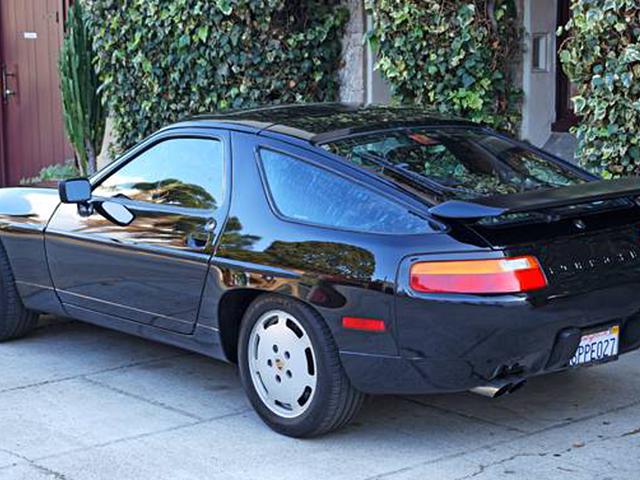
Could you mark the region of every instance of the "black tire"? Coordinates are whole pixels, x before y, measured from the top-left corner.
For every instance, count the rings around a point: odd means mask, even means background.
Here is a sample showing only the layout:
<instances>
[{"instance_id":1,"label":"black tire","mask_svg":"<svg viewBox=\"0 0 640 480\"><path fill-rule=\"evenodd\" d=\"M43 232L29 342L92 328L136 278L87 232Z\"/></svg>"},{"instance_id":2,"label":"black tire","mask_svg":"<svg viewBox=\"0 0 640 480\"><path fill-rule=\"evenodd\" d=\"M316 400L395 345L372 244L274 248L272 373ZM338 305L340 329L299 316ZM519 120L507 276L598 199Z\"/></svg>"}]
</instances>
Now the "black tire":
<instances>
[{"instance_id":1,"label":"black tire","mask_svg":"<svg viewBox=\"0 0 640 480\"><path fill-rule=\"evenodd\" d=\"M308 306L293 299L276 295L263 295L255 300L248 309L243 318L239 338L238 360L242 384L251 403L258 414L265 423L276 432L290 437L307 438L321 435L342 427L353 419L362 405L365 395L353 388L340 362L338 351L329 328L319 314ZM257 392L249 370L249 341L252 329L258 320L266 313L274 310L280 310L292 315L303 327L311 342L316 360L317 376L316 390L306 410L295 418L288 418L274 413L263 401Z\"/></svg>"},{"instance_id":2,"label":"black tire","mask_svg":"<svg viewBox=\"0 0 640 480\"><path fill-rule=\"evenodd\" d=\"M38 315L26 309L23 305L16 288L15 282L9 261L6 253L1 243L0 245L0 342L19 338L27 334L35 328L37 321Z\"/></svg>"}]
</instances>

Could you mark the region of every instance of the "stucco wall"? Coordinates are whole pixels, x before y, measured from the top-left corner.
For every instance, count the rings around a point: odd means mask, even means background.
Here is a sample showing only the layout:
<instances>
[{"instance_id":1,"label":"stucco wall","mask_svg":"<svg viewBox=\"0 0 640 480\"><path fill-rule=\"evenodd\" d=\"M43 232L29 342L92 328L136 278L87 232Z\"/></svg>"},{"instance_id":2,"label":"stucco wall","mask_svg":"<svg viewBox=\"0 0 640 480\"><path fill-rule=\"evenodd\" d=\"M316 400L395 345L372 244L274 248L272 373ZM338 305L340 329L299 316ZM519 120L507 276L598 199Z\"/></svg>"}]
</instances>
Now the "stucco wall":
<instances>
[{"instance_id":1,"label":"stucco wall","mask_svg":"<svg viewBox=\"0 0 640 480\"><path fill-rule=\"evenodd\" d=\"M339 74L341 84L340 89L340 100L344 102L364 102L366 93L365 63L366 49L363 42L366 27L363 0L345 0L345 3L348 7L350 11L350 18L347 25L343 42L342 65Z\"/></svg>"},{"instance_id":2,"label":"stucco wall","mask_svg":"<svg viewBox=\"0 0 640 480\"><path fill-rule=\"evenodd\" d=\"M344 0L344 4L350 9L350 20L347 26L343 42L342 66L340 72L341 87L340 92L340 100L345 102L386 103L390 102L390 89L378 71L374 70L375 56L365 40L365 35L370 27L371 19L366 15L363 0Z\"/></svg>"},{"instance_id":3,"label":"stucco wall","mask_svg":"<svg viewBox=\"0 0 640 480\"><path fill-rule=\"evenodd\" d=\"M525 49L523 63L523 73L522 82L524 91L523 110L522 137L538 146L545 145L551 134L551 126L555 119L556 63L556 46L557 0L525 0L524 7ZM545 71L535 71L532 67L532 38L538 34L546 34L546 51L547 67Z\"/></svg>"}]
</instances>

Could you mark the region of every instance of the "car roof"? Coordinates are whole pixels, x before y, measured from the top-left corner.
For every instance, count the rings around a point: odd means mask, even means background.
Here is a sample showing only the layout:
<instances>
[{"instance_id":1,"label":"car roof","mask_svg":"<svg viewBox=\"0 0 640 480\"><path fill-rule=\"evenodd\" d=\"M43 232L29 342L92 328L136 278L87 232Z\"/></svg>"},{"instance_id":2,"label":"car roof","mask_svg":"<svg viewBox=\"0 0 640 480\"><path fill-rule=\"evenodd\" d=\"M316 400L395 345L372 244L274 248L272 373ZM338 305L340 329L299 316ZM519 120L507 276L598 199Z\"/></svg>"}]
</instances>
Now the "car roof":
<instances>
[{"instance_id":1,"label":"car roof","mask_svg":"<svg viewBox=\"0 0 640 480\"><path fill-rule=\"evenodd\" d=\"M375 131L422 126L464 125L469 126L477 126L473 122L449 117L418 107L401 107L374 105L365 106L360 104L338 103L315 103L307 104L285 105L233 111L217 114L202 114L185 119L181 124L198 125L202 124L219 126L224 124L238 126L260 133L272 132L319 144L327 143L340 139Z\"/></svg>"}]
</instances>

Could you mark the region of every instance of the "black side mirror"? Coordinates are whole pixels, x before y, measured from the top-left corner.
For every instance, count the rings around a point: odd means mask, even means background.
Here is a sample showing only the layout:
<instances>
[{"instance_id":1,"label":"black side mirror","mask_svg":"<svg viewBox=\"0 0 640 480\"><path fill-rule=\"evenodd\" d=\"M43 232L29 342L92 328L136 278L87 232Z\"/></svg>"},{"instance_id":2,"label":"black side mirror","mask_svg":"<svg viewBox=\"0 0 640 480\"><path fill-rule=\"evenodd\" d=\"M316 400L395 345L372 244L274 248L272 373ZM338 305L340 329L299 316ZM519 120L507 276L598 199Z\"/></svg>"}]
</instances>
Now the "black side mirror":
<instances>
[{"instance_id":1,"label":"black side mirror","mask_svg":"<svg viewBox=\"0 0 640 480\"><path fill-rule=\"evenodd\" d=\"M79 204L89 202L91 198L91 185L88 179L84 178L76 178L65 180L60 182L58 187L60 199L63 203L72 204Z\"/></svg>"}]
</instances>

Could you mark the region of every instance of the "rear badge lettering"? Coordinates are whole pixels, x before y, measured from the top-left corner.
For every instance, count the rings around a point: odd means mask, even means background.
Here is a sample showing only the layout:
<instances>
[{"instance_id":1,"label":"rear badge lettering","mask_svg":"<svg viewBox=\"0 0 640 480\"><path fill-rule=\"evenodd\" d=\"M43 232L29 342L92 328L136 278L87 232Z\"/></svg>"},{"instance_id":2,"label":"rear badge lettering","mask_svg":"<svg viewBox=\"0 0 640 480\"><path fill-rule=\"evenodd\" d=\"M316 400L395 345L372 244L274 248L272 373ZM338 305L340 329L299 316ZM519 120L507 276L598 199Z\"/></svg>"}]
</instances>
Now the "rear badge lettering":
<instances>
[{"instance_id":1,"label":"rear badge lettering","mask_svg":"<svg viewBox=\"0 0 640 480\"><path fill-rule=\"evenodd\" d=\"M637 264L639 257L638 251L630 249L619 253L599 256L586 259L575 260L569 259L564 263L546 267L550 276L562 275L574 273L580 273L595 270L599 268L624 265Z\"/></svg>"}]
</instances>

